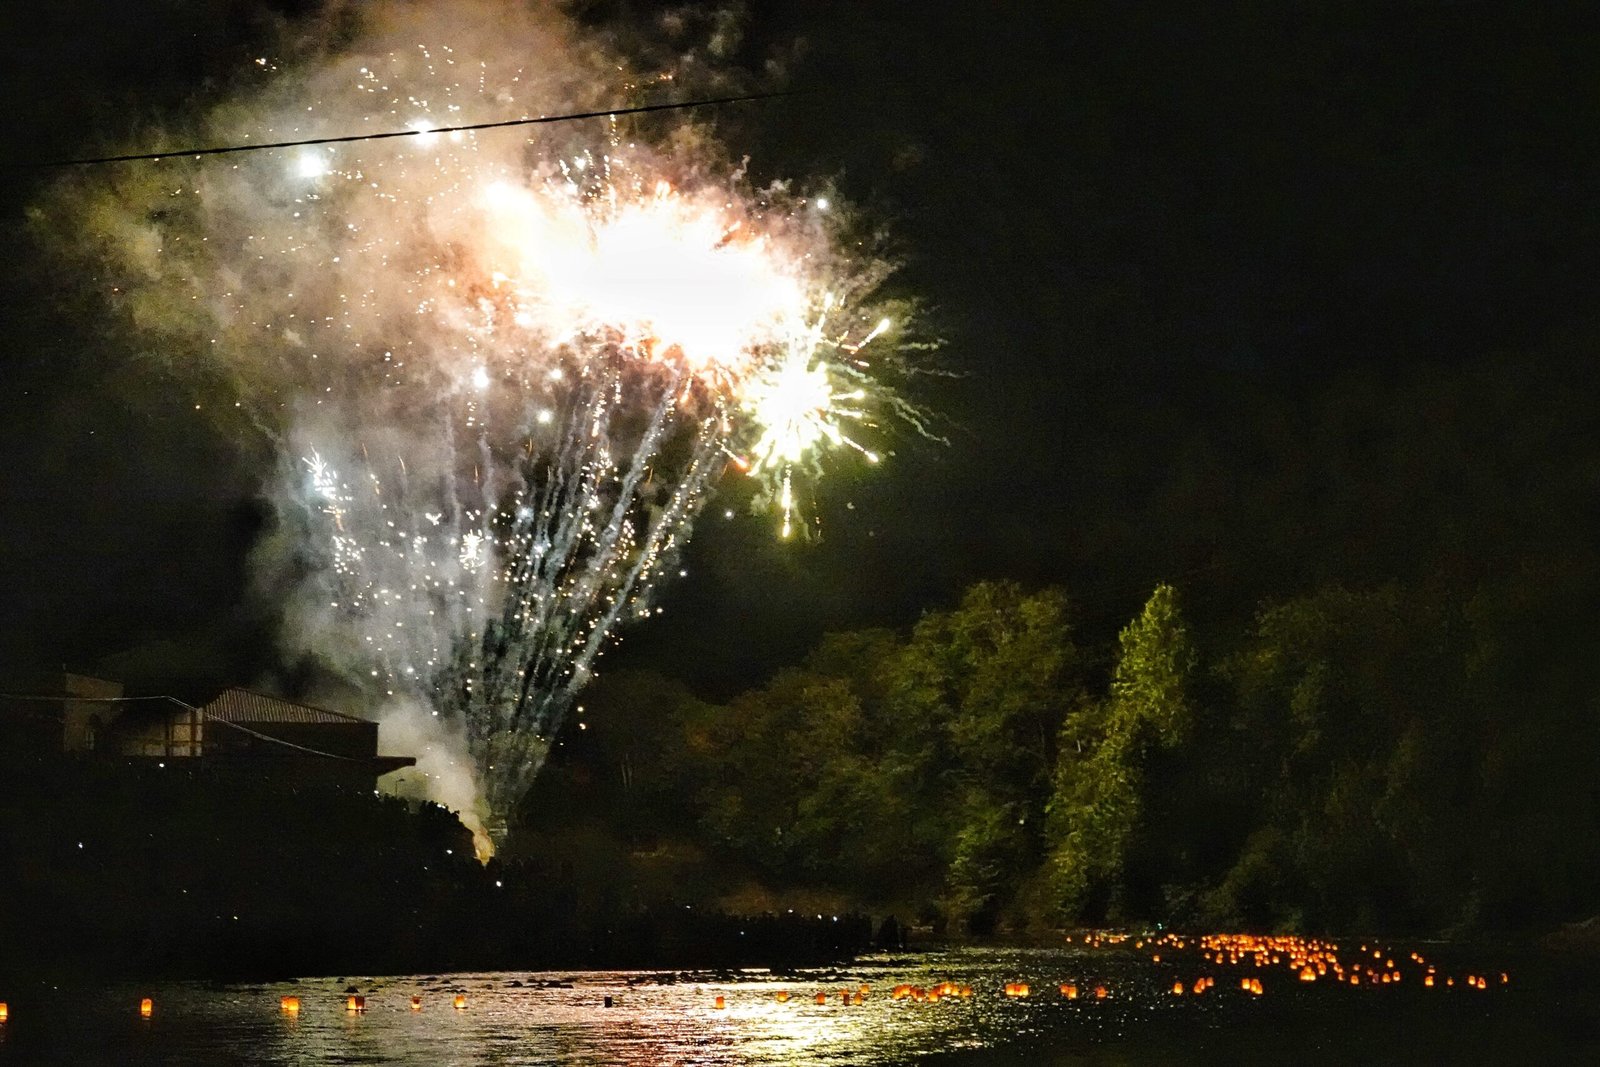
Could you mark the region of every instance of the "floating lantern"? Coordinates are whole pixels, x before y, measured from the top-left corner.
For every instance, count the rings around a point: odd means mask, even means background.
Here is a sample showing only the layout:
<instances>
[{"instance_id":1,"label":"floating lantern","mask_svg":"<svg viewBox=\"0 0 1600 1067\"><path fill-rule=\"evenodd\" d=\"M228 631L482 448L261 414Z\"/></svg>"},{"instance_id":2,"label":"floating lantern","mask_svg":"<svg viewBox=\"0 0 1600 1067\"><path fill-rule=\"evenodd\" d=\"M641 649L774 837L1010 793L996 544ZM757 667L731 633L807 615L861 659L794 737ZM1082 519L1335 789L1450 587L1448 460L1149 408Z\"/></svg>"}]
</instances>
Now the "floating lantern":
<instances>
[{"instance_id":1,"label":"floating lantern","mask_svg":"<svg viewBox=\"0 0 1600 1067\"><path fill-rule=\"evenodd\" d=\"M1079 991L1077 985L1070 983L1065 983L1060 986L1060 991L1064 998L1069 999L1078 999Z\"/></svg>"},{"instance_id":2,"label":"floating lantern","mask_svg":"<svg viewBox=\"0 0 1600 1067\"><path fill-rule=\"evenodd\" d=\"M790 998L789 992L785 990L780 990L775 993L775 998L778 1003L786 1003Z\"/></svg>"},{"instance_id":3,"label":"floating lantern","mask_svg":"<svg viewBox=\"0 0 1600 1067\"><path fill-rule=\"evenodd\" d=\"M1098 999L1105 999L1108 995L1108 991L1106 987L1101 985L1095 987L1095 997Z\"/></svg>"},{"instance_id":4,"label":"floating lantern","mask_svg":"<svg viewBox=\"0 0 1600 1067\"><path fill-rule=\"evenodd\" d=\"M1318 978L1316 973L1310 966L1305 966L1299 973L1299 979L1303 982L1314 982Z\"/></svg>"},{"instance_id":5,"label":"floating lantern","mask_svg":"<svg viewBox=\"0 0 1600 1067\"><path fill-rule=\"evenodd\" d=\"M453 999L453 1007L457 1010L465 1010L467 1006L467 1000L464 994L457 993Z\"/></svg>"},{"instance_id":6,"label":"floating lantern","mask_svg":"<svg viewBox=\"0 0 1600 1067\"><path fill-rule=\"evenodd\" d=\"M714 1008L720 1010L726 1007L725 997L722 995L717 995L714 999Z\"/></svg>"},{"instance_id":7,"label":"floating lantern","mask_svg":"<svg viewBox=\"0 0 1600 1067\"><path fill-rule=\"evenodd\" d=\"M852 1006L859 1006L864 1004L865 996L858 991L850 995L849 1002Z\"/></svg>"},{"instance_id":8,"label":"floating lantern","mask_svg":"<svg viewBox=\"0 0 1600 1067\"><path fill-rule=\"evenodd\" d=\"M1434 975L1429 974L1424 977L1424 986L1430 988L1435 985L1435 980Z\"/></svg>"},{"instance_id":9,"label":"floating lantern","mask_svg":"<svg viewBox=\"0 0 1600 1067\"><path fill-rule=\"evenodd\" d=\"M419 995L413 995L410 999L410 1009L414 1012L421 1012L423 1005L422 997Z\"/></svg>"},{"instance_id":10,"label":"floating lantern","mask_svg":"<svg viewBox=\"0 0 1600 1067\"><path fill-rule=\"evenodd\" d=\"M364 996L358 995L351 995L347 997L346 1008L347 1012L354 1014L364 1013L366 1009L365 1000Z\"/></svg>"},{"instance_id":11,"label":"floating lantern","mask_svg":"<svg viewBox=\"0 0 1600 1067\"><path fill-rule=\"evenodd\" d=\"M814 1002L818 1005L826 1005L827 1001L827 995L825 991L820 991L815 994Z\"/></svg>"},{"instance_id":12,"label":"floating lantern","mask_svg":"<svg viewBox=\"0 0 1600 1067\"><path fill-rule=\"evenodd\" d=\"M1176 981L1172 987L1171 992L1172 994L1182 996L1185 992L1185 987L1182 981Z\"/></svg>"},{"instance_id":13,"label":"floating lantern","mask_svg":"<svg viewBox=\"0 0 1600 1067\"><path fill-rule=\"evenodd\" d=\"M7 1002L0 1002L0 1023L7 1021L9 1014L9 1008Z\"/></svg>"},{"instance_id":14,"label":"floating lantern","mask_svg":"<svg viewBox=\"0 0 1600 1067\"><path fill-rule=\"evenodd\" d=\"M299 1013L301 1006L300 997L291 995L285 995L280 998L280 1010L284 1013L294 1015Z\"/></svg>"},{"instance_id":15,"label":"floating lantern","mask_svg":"<svg viewBox=\"0 0 1600 1067\"><path fill-rule=\"evenodd\" d=\"M153 1013L153 999L146 997L141 1000L139 1010L141 1017L147 1019L151 1017Z\"/></svg>"}]
</instances>

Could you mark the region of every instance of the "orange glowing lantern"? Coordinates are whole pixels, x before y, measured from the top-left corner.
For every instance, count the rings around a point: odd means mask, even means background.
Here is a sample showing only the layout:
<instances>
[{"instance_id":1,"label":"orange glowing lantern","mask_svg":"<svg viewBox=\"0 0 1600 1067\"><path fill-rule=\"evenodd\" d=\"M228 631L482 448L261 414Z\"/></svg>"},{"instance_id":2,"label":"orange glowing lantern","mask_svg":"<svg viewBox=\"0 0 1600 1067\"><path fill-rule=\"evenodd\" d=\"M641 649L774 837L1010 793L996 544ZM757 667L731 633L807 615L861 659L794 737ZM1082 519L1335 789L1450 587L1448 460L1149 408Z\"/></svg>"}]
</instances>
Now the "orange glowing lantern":
<instances>
[{"instance_id":1,"label":"orange glowing lantern","mask_svg":"<svg viewBox=\"0 0 1600 1067\"><path fill-rule=\"evenodd\" d=\"M780 990L775 993L775 998L778 1003L786 1003L790 998L789 992L785 990Z\"/></svg>"},{"instance_id":2,"label":"orange glowing lantern","mask_svg":"<svg viewBox=\"0 0 1600 1067\"><path fill-rule=\"evenodd\" d=\"M457 1010L465 1010L467 1006L467 999L464 994L457 993L453 999L453 1008Z\"/></svg>"},{"instance_id":3,"label":"orange glowing lantern","mask_svg":"<svg viewBox=\"0 0 1600 1067\"><path fill-rule=\"evenodd\" d=\"M1182 981L1176 981L1172 987L1171 992L1174 995L1183 995L1185 991L1185 987Z\"/></svg>"},{"instance_id":4,"label":"orange glowing lantern","mask_svg":"<svg viewBox=\"0 0 1600 1067\"><path fill-rule=\"evenodd\" d=\"M1108 988L1102 985L1100 985L1095 987L1094 993L1097 999L1104 999L1108 997Z\"/></svg>"},{"instance_id":5,"label":"orange glowing lantern","mask_svg":"<svg viewBox=\"0 0 1600 1067\"><path fill-rule=\"evenodd\" d=\"M423 1005L422 997L419 995L413 995L410 999L410 1010L414 1012L421 1012Z\"/></svg>"},{"instance_id":6,"label":"orange glowing lantern","mask_svg":"<svg viewBox=\"0 0 1600 1067\"><path fill-rule=\"evenodd\" d=\"M849 1002L852 1006L859 1006L864 1004L865 996L858 991L850 995Z\"/></svg>"},{"instance_id":7,"label":"orange glowing lantern","mask_svg":"<svg viewBox=\"0 0 1600 1067\"><path fill-rule=\"evenodd\" d=\"M1061 984L1060 990L1061 994L1067 999L1077 999L1079 994L1079 990L1076 984L1069 983Z\"/></svg>"},{"instance_id":8,"label":"orange glowing lantern","mask_svg":"<svg viewBox=\"0 0 1600 1067\"><path fill-rule=\"evenodd\" d=\"M364 996L358 995L351 995L347 997L346 1009L348 1013L356 1014L363 1013L366 1008Z\"/></svg>"},{"instance_id":9,"label":"orange glowing lantern","mask_svg":"<svg viewBox=\"0 0 1600 1067\"><path fill-rule=\"evenodd\" d=\"M724 1009L726 1006L725 997L722 995L717 995L714 999L714 1003L713 1005L715 1009Z\"/></svg>"},{"instance_id":10,"label":"orange glowing lantern","mask_svg":"<svg viewBox=\"0 0 1600 1067\"><path fill-rule=\"evenodd\" d=\"M139 1011L142 1018L150 1018L153 1013L153 999L146 997L140 1001Z\"/></svg>"},{"instance_id":11,"label":"orange glowing lantern","mask_svg":"<svg viewBox=\"0 0 1600 1067\"><path fill-rule=\"evenodd\" d=\"M1305 966L1299 973L1299 979L1303 982L1314 982L1318 978L1316 973L1310 966Z\"/></svg>"},{"instance_id":12,"label":"orange glowing lantern","mask_svg":"<svg viewBox=\"0 0 1600 1067\"><path fill-rule=\"evenodd\" d=\"M9 1008L7 1002L0 1002L0 1023L3 1023L9 1019Z\"/></svg>"},{"instance_id":13,"label":"orange glowing lantern","mask_svg":"<svg viewBox=\"0 0 1600 1067\"><path fill-rule=\"evenodd\" d=\"M820 991L815 994L814 1002L818 1005L825 1005L827 1002L827 995L825 991Z\"/></svg>"},{"instance_id":14,"label":"orange glowing lantern","mask_svg":"<svg viewBox=\"0 0 1600 1067\"><path fill-rule=\"evenodd\" d=\"M299 1013L301 1005L299 996L285 995L280 998L280 1010L284 1013L293 1015Z\"/></svg>"},{"instance_id":15,"label":"orange glowing lantern","mask_svg":"<svg viewBox=\"0 0 1600 1067\"><path fill-rule=\"evenodd\" d=\"M1424 977L1424 986L1430 988L1435 985L1435 980L1434 975L1429 974Z\"/></svg>"}]
</instances>

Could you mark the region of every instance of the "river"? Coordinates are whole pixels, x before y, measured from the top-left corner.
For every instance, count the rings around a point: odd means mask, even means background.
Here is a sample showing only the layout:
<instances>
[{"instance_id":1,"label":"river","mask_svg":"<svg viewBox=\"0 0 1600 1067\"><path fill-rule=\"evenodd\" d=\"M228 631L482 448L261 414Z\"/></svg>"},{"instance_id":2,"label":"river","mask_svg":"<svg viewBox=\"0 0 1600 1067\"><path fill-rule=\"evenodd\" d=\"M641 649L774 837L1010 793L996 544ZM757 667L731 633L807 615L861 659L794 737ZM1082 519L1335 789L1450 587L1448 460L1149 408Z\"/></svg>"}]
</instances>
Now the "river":
<instances>
[{"instance_id":1,"label":"river","mask_svg":"<svg viewBox=\"0 0 1600 1067\"><path fill-rule=\"evenodd\" d=\"M0 1026L0 1065L243 1065L397 1064L512 1067L516 1065L658 1065L897 1064L918 1061L958 1064L1399 1063L1600 1063L1600 1036L1594 982L1547 958L1427 946L1340 946L1333 970L1309 980L1288 956L1214 955L1204 944L1147 944L1130 940L1046 948L965 948L925 953L865 956L846 966L776 975L760 970L672 975L613 972L508 973L389 977L350 976L253 985L195 983L0 990L9 1017ZM1005 985L1024 982L1028 995L1005 996ZM285 997L299 998L298 1012L285 1010ZM943 982L948 996L928 997Z\"/></svg>"}]
</instances>

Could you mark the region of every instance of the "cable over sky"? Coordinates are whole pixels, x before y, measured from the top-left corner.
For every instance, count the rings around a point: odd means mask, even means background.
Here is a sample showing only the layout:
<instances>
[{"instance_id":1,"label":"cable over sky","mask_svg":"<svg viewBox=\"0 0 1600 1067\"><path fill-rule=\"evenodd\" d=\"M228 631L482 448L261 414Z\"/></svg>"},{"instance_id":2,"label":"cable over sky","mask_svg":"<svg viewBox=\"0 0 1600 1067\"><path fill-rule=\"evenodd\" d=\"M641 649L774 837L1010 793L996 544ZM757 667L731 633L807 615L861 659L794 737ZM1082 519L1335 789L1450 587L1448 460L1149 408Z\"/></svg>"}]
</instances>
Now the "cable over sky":
<instances>
[{"instance_id":1,"label":"cable over sky","mask_svg":"<svg viewBox=\"0 0 1600 1067\"><path fill-rule=\"evenodd\" d=\"M16 167L53 168L196 157L398 138L474 131L691 109L780 98L797 95L794 91L766 92L549 115L533 116L479 123L437 127L426 126L373 133L332 136L265 143L173 149L149 152L11 164Z\"/></svg>"}]
</instances>

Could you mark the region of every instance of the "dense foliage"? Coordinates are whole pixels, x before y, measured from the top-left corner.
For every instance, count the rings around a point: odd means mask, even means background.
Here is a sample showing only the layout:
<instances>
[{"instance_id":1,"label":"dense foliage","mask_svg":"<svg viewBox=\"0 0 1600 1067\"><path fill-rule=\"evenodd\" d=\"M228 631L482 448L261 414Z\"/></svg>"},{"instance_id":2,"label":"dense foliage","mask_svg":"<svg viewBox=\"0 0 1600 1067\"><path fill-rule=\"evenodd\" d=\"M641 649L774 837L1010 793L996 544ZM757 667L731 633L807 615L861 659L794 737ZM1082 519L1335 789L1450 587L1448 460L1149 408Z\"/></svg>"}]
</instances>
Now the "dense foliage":
<instances>
[{"instance_id":1,"label":"dense foliage","mask_svg":"<svg viewBox=\"0 0 1600 1067\"><path fill-rule=\"evenodd\" d=\"M928 613L906 634L877 630L829 635L804 662L722 707L705 703L651 675L626 675L599 687L584 731L564 749L530 816L531 844L591 864L601 841L613 852L606 879L636 886L648 873L732 899L844 902L980 932L1082 921L1143 920L1299 928L1449 930L1516 927L1578 915L1595 905L1600 862L1597 792L1578 766L1600 741L1593 695L1568 690L1554 673L1533 681L1513 676L1540 589L1524 581L1510 591L1487 584L1453 595L1390 584L1358 589L1329 583L1303 595L1264 603L1248 627L1197 644L1174 587L1159 585L1110 649L1084 648L1073 634L1069 601L1058 589L1029 592L1012 583L977 583L951 610ZM1569 745L1571 773L1542 768L1534 754L1556 752Z\"/></svg>"}]
</instances>

